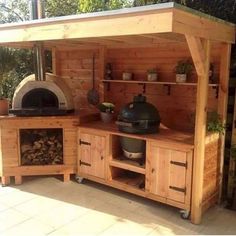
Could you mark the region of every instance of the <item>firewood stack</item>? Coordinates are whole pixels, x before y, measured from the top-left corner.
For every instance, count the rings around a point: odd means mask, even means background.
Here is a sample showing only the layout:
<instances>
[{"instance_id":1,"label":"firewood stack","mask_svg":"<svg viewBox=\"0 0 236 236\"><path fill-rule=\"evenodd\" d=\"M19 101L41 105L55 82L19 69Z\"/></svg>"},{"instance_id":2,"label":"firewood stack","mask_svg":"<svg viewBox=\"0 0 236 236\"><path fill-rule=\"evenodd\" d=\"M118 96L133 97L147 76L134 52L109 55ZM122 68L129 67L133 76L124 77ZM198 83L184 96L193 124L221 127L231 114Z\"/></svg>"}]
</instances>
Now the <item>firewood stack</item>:
<instances>
[{"instance_id":1,"label":"firewood stack","mask_svg":"<svg viewBox=\"0 0 236 236\"><path fill-rule=\"evenodd\" d=\"M21 165L50 165L63 164L63 142L62 129L30 129L26 130L20 130L21 156Z\"/></svg>"}]
</instances>

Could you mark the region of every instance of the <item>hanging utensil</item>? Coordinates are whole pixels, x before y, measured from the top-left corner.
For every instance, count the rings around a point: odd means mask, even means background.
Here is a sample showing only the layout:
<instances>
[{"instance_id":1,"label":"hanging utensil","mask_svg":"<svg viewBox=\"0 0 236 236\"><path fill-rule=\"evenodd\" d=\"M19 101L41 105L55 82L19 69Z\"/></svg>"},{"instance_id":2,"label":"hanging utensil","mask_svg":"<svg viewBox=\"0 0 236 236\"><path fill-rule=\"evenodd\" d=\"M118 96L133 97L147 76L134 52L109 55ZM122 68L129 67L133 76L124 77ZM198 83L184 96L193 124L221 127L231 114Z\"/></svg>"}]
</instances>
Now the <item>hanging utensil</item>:
<instances>
[{"instance_id":1,"label":"hanging utensil","mask_svg":"<svg viewBox=\"0 0 236 236\"><path fill-rule=\"evenodd\" d=\"M99 102L99 94L97 90L95 88L95 56L93 53L92 64L92 89L89 90L87 94L87 99L89 103L89 104L97 106Z\"/></svg>"}]
</instances>

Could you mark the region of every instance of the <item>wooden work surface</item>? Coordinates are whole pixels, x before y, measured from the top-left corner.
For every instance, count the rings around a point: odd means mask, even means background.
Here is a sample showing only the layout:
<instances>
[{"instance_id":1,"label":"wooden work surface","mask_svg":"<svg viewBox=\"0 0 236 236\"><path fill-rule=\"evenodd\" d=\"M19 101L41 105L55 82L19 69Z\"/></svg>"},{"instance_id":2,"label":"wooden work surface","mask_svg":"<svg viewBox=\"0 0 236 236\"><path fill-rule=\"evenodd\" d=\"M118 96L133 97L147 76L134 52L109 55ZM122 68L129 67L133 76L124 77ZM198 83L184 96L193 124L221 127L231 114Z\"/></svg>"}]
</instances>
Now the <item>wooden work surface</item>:
<instances>
[{"instance_id":1,"label":"wooden work surface","mask_svg":"<svg viewBox=\"0 0 236 236\"><path fill-rule=\"evenodd\" d=\"M92 121L97 119L98 118L98 114L90 111L82 111L75 114L73 114L62 116L37 116L33 117L31 116L27 117L23 117L12 115L4 116L0 116L0 127L3 128L8 128L11 126L13 127L18 126L22 128L26 127L25 126L29 127L31 125L29 124L35 125L39 124L47 126L60 126L61 121L63 121L63 128L68 125L69 126L77 126L82 123Z\"/></svg>"},{"instance_id":2,"label":"wooden work surface","mask_svg":"<svg viewBox=\"0 0 236 236\"><path fill-rule=\"evenodd\" d=\"M129 134L118 131L118 127L114 122L110 124L106 124L100 121L94 121L96 122L87 123L80 125L80 128L84 128L92 130L96 130L96 132L104 132L110 134L135 138L139 139L143 139L147 141L153 141L158 142L159 145L171 147L182 150L188 150L193 149L194 145L193 144L193 134L189 133L184 133L176 131L166 128L161 125L159 132L155 134L145 134L141 135L133 134Z\"/></svg>"}]
</instances>

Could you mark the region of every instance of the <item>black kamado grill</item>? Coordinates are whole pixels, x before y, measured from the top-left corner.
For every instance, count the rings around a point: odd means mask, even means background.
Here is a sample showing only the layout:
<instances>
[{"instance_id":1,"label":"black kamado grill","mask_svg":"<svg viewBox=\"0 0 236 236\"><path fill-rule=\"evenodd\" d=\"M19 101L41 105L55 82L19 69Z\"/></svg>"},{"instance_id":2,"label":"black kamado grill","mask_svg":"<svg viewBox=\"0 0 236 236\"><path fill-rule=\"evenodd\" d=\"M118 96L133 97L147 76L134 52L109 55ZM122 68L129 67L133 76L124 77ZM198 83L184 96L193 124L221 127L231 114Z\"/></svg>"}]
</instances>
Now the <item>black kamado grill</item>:
<instances>
[{"instance_id":1,"label":"black kamado grill","mask_svg":"<svg viewBox=\"0 0 236 236\"><path fill-rule=\"evenodd\" d=\"M160 118L159 113L155 106L150 103L146 102L146 97L141 95L134 96L133 102L129 103L122 108L118 116L118 119L116 123L118 126L119 131L126 133L135 134L146 134L157 133L159 129L160 123ZM141 162L144 160L145 154L145 141L141 139L137 139L125 137L120 137L121 144L123 151L125 157L131 159Z\"/></svg>"}]
</instances>

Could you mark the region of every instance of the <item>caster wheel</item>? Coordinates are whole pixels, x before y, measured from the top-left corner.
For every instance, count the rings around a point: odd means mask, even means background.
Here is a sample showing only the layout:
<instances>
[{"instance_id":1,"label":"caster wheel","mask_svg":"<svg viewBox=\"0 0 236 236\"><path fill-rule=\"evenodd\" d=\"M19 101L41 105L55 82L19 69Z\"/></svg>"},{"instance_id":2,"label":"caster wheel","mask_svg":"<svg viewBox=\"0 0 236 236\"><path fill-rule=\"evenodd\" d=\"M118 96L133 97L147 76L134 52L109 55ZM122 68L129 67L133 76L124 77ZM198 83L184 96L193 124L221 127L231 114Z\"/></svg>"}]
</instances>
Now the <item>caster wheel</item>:
<instances>
[{"instance_id":1,"label":"caster wheel","mask_svg":"<svg viewBox=\"0 0 236 236\"><path fill-rule=\"evenodd\" d=\"M181 218L184 219L189 219L190 215L190 211L188 210L181 210L180 213Z\"/></svg>"},{"instance_id":2,"label":"caster wheel","mask_svg":"<svg viewBox=\"0 0 236 236\"><path fill-rule=\"evenodd\" d=\"M82 183L84 178L79 176L76 176L75 178L78 183Z\"/></svg>"}]
</instances>

